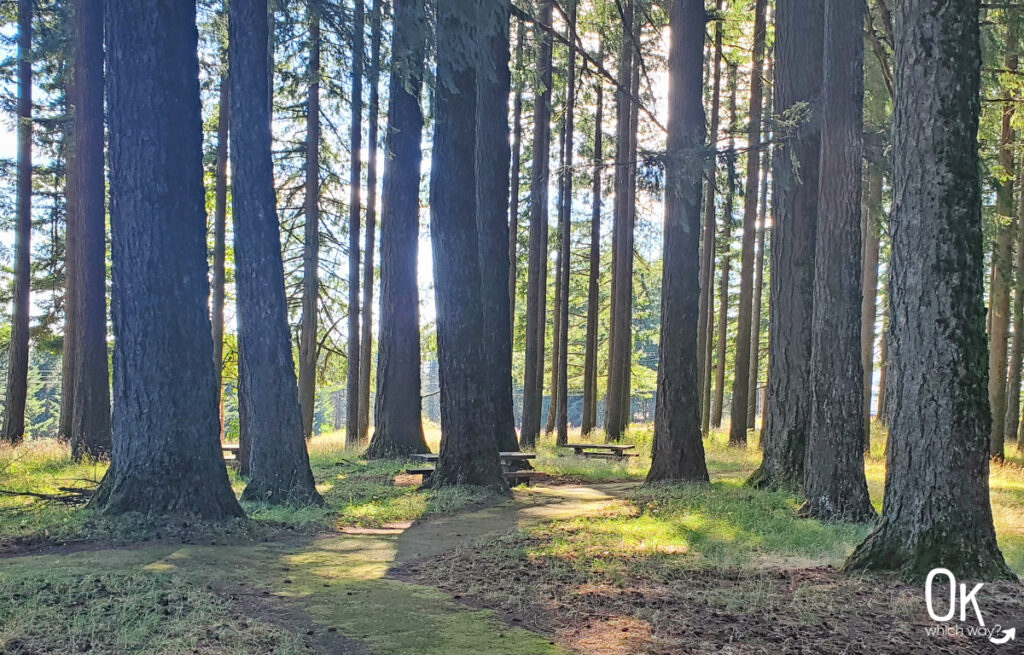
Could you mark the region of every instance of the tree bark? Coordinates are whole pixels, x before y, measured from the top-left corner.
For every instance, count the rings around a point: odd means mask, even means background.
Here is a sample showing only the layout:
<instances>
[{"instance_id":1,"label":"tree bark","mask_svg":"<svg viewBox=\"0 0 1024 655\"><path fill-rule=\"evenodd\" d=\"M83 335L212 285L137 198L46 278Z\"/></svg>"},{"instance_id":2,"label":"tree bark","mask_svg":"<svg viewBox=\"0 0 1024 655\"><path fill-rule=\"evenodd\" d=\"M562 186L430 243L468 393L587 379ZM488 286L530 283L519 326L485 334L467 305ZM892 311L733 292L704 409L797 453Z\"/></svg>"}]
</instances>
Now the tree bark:
<instances>
[{"instance_id":1,"label":"tree bark","mask_svg":"<svg viewBox=\"0 0 1024 655\"><path fill-rule=\"evenodd\" d=\"M265 67L268 39L267 0L231 0L229 7L229 50L231 119L230 146L233 183L232 206L236 268L240 392L239 403L244 409L246 420L240 427L247 432L251 450L249 480L242 497L246 500L291 505L323 504L315 487L305 446L287 316L283 268L271 157L271 133L265 98L269 81Z\"/></svg>"},{"instance_id":2,"label":"tree bark","mask_svg":"<svg viewBox=\"0 0 1024 655\"><path fill-rule=\"evenodd\" d=\"M511 73L509 67L509 41L511 6L508 0L481 0L478 5L481 49L478 58L476 126L477 137L475 158L477 223L484 330L482 337L487 372L480 383L486 392L484 410L489 433L501 451L518 451L512 396L512 353L511 308L508 298L508 268L492 265L506 256L509 239L508 224L510 176L510 132L508 120L508 101L511 91Z\"/></svg>"},{"instance_id":3,"label":"tree bark","mask_svg":"<svg viewBox=\"0 0 1024 655\"><path fill-rule=\"evenodd\" d=\"M764 461L747 483L759 488L797 490L802 489L809 415L807 400L810 396L809 365L811 353L811 331L820 149L820 123L818 101L822 80L824 3L804 3L798 0L777 0L776 15L774 114L789 117L796 123L787 133L777 133L773 162L773 220L769 314L769 367L761 443Z\"/></svg>"},{"instance_id":4,"label":"tree bark","mask_svg":"<svg viewBox=\"0 0 1024 655\"><path fill-rule=\"evenodd\" d=\"M378 349L376 398L374 406L374 431L366 457L370 459L396 457L429 452L422 429L419 324L419 301L417 281L419 218L419 192L423 117L419 102L422 83L426 33L426 15L423 0L395 0L393 7L392 66L389 88L389 106L384 150L388 158L382 179L380 330Z\"/></svg>"},{"instance_id":5,"label":"tree bark","mask_svg":"<svg viewBox=\"0 0 1024 655\"><path fill-rule=\"evenodd\" d=\"M651 468L646 483L673 480L705 483L709 480L701 437L699 411L700 397L697 375L700 359L697 347L697 331L700 302L700 218L702 194L701 180L706 167L704 160L705 123L702 96L702 61L706 16L703 0L676 0L670 12L671 43L669 53L669 114L665 188L665 227L658 381Z\"/></svg>"},{"instance_id":6,"label":"tree bark","mask_svg":"<svg viewBox=\"0 0 1024 655\"><path fill-rule=\"evenodd\" d=\"M763 82L762 78L766 28L766 10L767 0L756 0L747 141L749 150L747 163L742 234L738 326L734 365L733 391L730 415L730 445L745 446L747 439L747 412L750 369L750 352L754 267L754 251L758 202L758 188L760 164L758 154L761 141L761 128L763 93Z\"/></svg>"},{"instance_id":7,"label":"tree bark","mask_svg":"<svg viewBox=\"0 0 1024 655\"><path fill-rule=\"evenodd\" d=\"M568 390L568 339L570 308L569 299L572 214L573 171L574 163L576 88L576 30L577 0L568 0L568 39L570 43L568 50L568 71L564 163L562 178L560 247L558 260L559 290L558 295L560 321L558 330L559 354L557 361L558 377L558 388L556 408L556 445L563 446L568 442L568 423L567 412Z\"/></svg>"},{"instance_id":8,"label":"tree bark","mask_svg":"<svg viewBox=\"0 0 1024 655\"><path fill-rule=\"evenodd\" d=\"M106 223L104 162L103 0L77 0L74 8L76 39L74 79L72 86L72 102L75 106L73 172L68 181L76 187L71 195L74 205L68 213L68 286L73 289L66 309L73 318L73 329L64 337L72 340L71 389L68 432L73 459L109 457L112 449L107 342L106 267Z\"/></svg>"},{"instance_id":9,"label":"tree bark","mask_svg":"<svg viewBox=\"0 0 1024 655\"><path fill-rule=\"evenodd\" d=\"M319 299L319 210L320 188L320 76L321 65L319 0L308 0L307 7L309 18L309 57L307 67L307 96L306 119L304 225L302 299L302 313L300 323L298 382L303 434L306 440L312 439L316 392L316 367L318 356L318 337L317 318Z\"/></svg>"},{"instance_id":10,"label":"tree bark","mask_svg":"<svg viewBox=\"0 0 1024 655\"><path fill-rule=\"evenodd\" d=\"M379 105L379 82L381 39L381 0L373 0L371 19L371 51L368 78L370 89L368 140L366 229L364 243L362 325L360 349L360 362L359 437L361 443L365 443L368 437L373 325L374 254L376 234L377 206L377 164Z\"/></svg>"},{"instance_id":11,"label":"tree bark","mask_svg":"<svg viewBox=\"0 0 1024 655\"><path fill-rule=\"evenodd\" d=\"M990 418L985 388L985 317L983 303L983 246L977 136L979 115L981 54L978 4L970 0L924 0L895 4L895 93L892 130L894 152L891 283L891 345L899 392L893 395L886 469L886 496L881 521L846 562L846 570L886 569L921 578L938 565L949 569L960 579L1014 578L997 546L990 505L988 453Z\"/></svg>"},{"instance_id":12,"label":"tree bark","mask_svg":"<svg viewBox=\"0 0 1024 655\"><path fill-rule=\"evenodd\" d=\"M728 311L729 283L732 259L731 252L735 181L735 141L733 135L737 130L736 67L730 64L728 72L730 126L727 158L727 186L719 248L721 252L721 274L719 284L719 307L717 325L715 381L714 394L711 407L711 425L716 428L720 428L723 416L728 322Z\"/></svg>"},{"instance_id":13,"label":"tree bark","mask_svg":"<svg viewBox=\"0 0 1024 655\"><path fill-rule=\"evenodd\" d=\"M476 129L466 129L467 125L477 125L477 59L484 44L479 33L491 33L479 23L486 5L481 2L438 5L437 9L437 77L430 191L431 233L435 281L442 437L438 465L424 485L435 488L466 483L508 492L500 468L498 444L489 428L493 419L488 416L487 361L487 324L483 297L496 291L503 298L507 287L484 288L480 257L482 243L492 243L485 233L482 240L478 229Z\"/></svg>"},{"instance_id":14,"label":"tree bark","mask_svg":"<svg viewBox=\"0 0 1024 655\"><path fill-rule=\"evenodd\" d=\"M581 425L581 434L589 435L596 425L598 325L600 310L601 230L602 196L603 138L604 102L603 83L600 77L595 76L596 100L594 139L592 206L590 229L587 310L584 363L583 410ZM603 46L599 46L598 63L603 65Z\"/></svg>"},{"instance_id":15,"label":"tree bark","mask_svg":"<svg viewBox=\"0 0 1024 655\"><path fill-rule=\"evenodd\" d=\"M516 86L513 104L513 128L512 161L510 184L509 235L509 244L508 248L509 268L510 329L514 339L515 327L516 290L518 273L518 242L520 199L520 180L523 144L522 130L523 96L522 87ZM526 37L526 29L525 22L521 20L518 22L515 58L515 69L519 71L523 70L523 60Z\"/></svg>"},{"instance_id":16,"label":"tree bark","mask_svg":"<svg viewBox=\"0 0 1024 655\"><path fill-rule=\"evenodd\" d=\"M711 344L712 336L715 258L716 207L715 200L717 177L717 158L716 153L719 134L719 124L721 89L722 35L722 20L716 19L715 24L712 71L712 85L710 125L709 134L712 153L707 166L707 182L705 196L700 278L701 291L697 333L698 363L698 384L701 394L701 410L702 434L708 434L710 423ZM715 6L716 18L723 10L723 0L716 0Z\"/></svg>"},{"instance_id":17,"label":"tree bark","mask_svg":"<svg viewBox=\"0 0 1024 655\"><path fill-rule=\"evenodd\" d=\"M550 435L555 430L555 420L559 398L559 381L561 350L562 305L561 301L562 287L562 235L564 231L564 218L563 214L566 136L567 123L563 122L558 141L558 162L556 183L557 187L556 205L558 218L556 230L556 259L554 268L555 276L554 303L552 310L552 344L548 358L551 363L550 370L549 397L547 416L544 429L545 435Z\"/></svg>"},{"instance_id":18,"label":"tree bark","mask_svg":"<svg viewBox=\"0 0 1024 655\"><path fill-rule=\"evenodd\" d=\"M229 72L224 72L220 80L218 115L218 139L215 168L214 248L213 253L213 280L211 288L211 302L212 332L214 344L214 362L217 385L220 431L221 439L224 433L223 365L225 282L227 203L227 174L229 143L230 107Z\"/></svg>"},{"instance_id":19,"label":"tree bark","mask_svg":"<svg viewBox=\"0 0 1024 655\"><path fill-rule=\"evenodd\" d=\"M1022 326L1024 322L1024 235L1022 231L1024 224L1021 217L1024 216L1024 193L1018 192L1018 202L1014 225L1016 232L1016 242L1013 314L1013 336L1010 349L1010 358L1007 391L1007 402L1004 432L1006 441L1017 441L1020 419L1021 375L1022 355L1024 355L1024 332ZM1018 166L1017 175L1017 186L1020 190L1024 181L1024 174Z\"/></svg>"},{"instance_id":20,"label":"tree bark","mask_svg":"<svg viewBox=\"0 0 1024 655\"><path fill-rule=\"evenodd\" d=\"M218 414L209 310L202 156L202 133L195 5L184 3L161 4L157 21L151 5L109 2L105 9L107 48L112 289L112 319L115 342L113 360L113 448L111 465L90 505L108 514L136 512L160 515L191 515L213 520L244 516L230 486L218 440Z\"/></svg>"},{"instance_id":21,"label":"tree bark","mask_svg":"<svg viewBox=\"0 0 1024 655\"><path fill-rule=\"evenodd\" d=\"M864 474L863 377L860 355L861 227L863 124L863 44L864 0L828 0L825 6L824 75L822 109L822 132L818 207L820 212L816 237L812 333L810 430L808 434L804 487L806 501L802 513L819 519L864 522L875 519Z\"/></svg>"},{"instance_id":22,"label":"tree bark","mask_svg":"<svg viewBox=\"0 0 1024 655\"><path fill-rule=\"evenodd\" d=\"M1003 105L999 154L999 162L1005 177L1000 181L996 196L996 211L998 223L992 257L992 281L990 290L989 379L988 387L992 422L990 433L990 455L1000 460L1004 457L1005 425L1007 394L1008 337L1010 317L1010 290L1012 282L1013 250L1013 228L1014 130L1012 125L1015 109L1014 101L1008 101ZM1004 64L1009 71L1017 68L1017 32L1010 27Z\"/></svg>"},{"instance_id":23,"label":"tree bark","mask_svg":"<svg viewBox=\"0 0 1024 655\"><path fill-rule=\"evenodd\" d=\"M877 301L879 250L879 236L882 223L882 202L883 184L882 171L876 166L872 166L867 176L866 202L862 214L863 253L861 315L861 359L863 374L863 396L864 452L870 452L870 425L875 334L875 324L877 316Z\"/></svg>"},{"instance_id":24,"label":"tree bark","mask_svg":"<svg viewBox=\"0 0 1024 655\"><path fill-rule=\"evenodd\" d=\"M8 356L9 365L6 388L1 439L11 444L20 444L24 437L30 336L29 332L31 271L32 141L32 0L18 0L17 73L18 97L16 110L17 122L17 154L16 219L14 253L14 280L11 337Z\"/></svg>"},{"instance_id":25,"label":"tree bark","mask_svg":"<svg viewBox=\"0 0 1024 655\"><path fill-rule=\"evenodd\" d=\"M632 286L632 229L630 207L630 180L632 143L631 130L631 100L628 93L632 88L634 50L631 36L634 22L632 0L623 2L622 27L622 48L620 56L616 97L616 113L617 135L616 141L615 196L613 227L611 303L610 315L608 380L606 398L605 425L606 440L620 441L626 428L625 419L627 411L624 407L627 398L626 370L629 358L630 327L629 323Z\"/></svg>"},{"instance_id":26,"label":"tree bark","mask_svg":"<svg viewBox=\"0 0 1024 655\"><path fill-rule=\"evenodd\" d=\"M760 199L756 240L756 255L754 267L754 274L750 346L750 374L748 380L748 400L746 420L748 430L756 429L756 414L760 351L764 267L766 240L766 229L768 174L770 162L770 148L764 147L762 153L760 189L759 193ZM769 106L771 101L769 96L768 101Z\"/></svg>"},{"instance_id":27,"label":"tree bark","mask_svg":"<svg viewBox=\"0 0 1024 655\"><path fill-rule=\"evenodd\" d=\"M359 277L360 263L361 177L363 63L364 51L364 0L355 0L353 14L351 115L350 144L349 253L348 292L348 325L346 401L346 447L358 447L363 445L359 431L360 327L359 317L360 297Z\"/></svg>"},{"instance_id":28,"label":"tree bark","mask_svg":"<svg viewBox=\"0 0 1024 655\"><path fill-rule=\"evenodd\" d=\"M552 73L552 38L549 31L552 24L553 0L542 0L535 30L535 38L539 45L537 57L538 83L534 103L534 136L530 199L530 237L528 273L525 362L522 428L520 438L521 447L532 448L536 443L540 430L543 389L548 227L548 201Z\"/></svg>"}]
</instances>

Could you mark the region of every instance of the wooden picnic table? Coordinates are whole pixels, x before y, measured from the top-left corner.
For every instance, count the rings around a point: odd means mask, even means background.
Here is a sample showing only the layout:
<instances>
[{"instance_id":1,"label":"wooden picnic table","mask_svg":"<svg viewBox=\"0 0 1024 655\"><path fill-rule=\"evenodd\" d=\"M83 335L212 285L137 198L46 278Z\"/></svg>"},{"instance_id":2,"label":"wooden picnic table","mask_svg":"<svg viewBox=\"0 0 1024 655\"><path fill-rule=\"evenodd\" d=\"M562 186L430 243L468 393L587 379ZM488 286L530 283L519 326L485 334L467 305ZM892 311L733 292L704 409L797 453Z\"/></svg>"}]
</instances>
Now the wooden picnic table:
<instances>
[{"instance_id":1,"label":"wooden picnic table","mask_svg":"<svg viewBox=\"0 0 1024 655\"><path fill-rule=\"evenodd\" d=\"M517 470L513 465L517 462L527 461L536 458L536 454L510 451L499 452L503 475L510 483L523 482L529 483L530 479L537 473L531 470ZM433 453L411 454L412 459L427 463L436 463L440 455ZM418 474L427 477L435 470L429 467L413 467L405 470L409 474Z\"/></svg>"},{"instance_id":2,"label":"wooden picnic table","mask_svg":"<svg viewBox=\"0 0 1024 655\"><path fill-rule=\"evenodd\" d=\"M607 444L585 443L569 443L562 447L573 449L574 454L586 457L591 457L611 459L623 459L627 457L634 457L638 454L627 452L636 448L634 444Z\"/></svg>"},{"instance_id":3,"label":"wooden picnic table","mask_svg":"<svg viewBox=\"0 0 1024 655\"><path fill-rule=\"evenodd\" d=\"M225 461L236 461L238 458L238 454L240 450L240 444L222 444L221 448L224 456Z\"/></svg>"}]
</instances>

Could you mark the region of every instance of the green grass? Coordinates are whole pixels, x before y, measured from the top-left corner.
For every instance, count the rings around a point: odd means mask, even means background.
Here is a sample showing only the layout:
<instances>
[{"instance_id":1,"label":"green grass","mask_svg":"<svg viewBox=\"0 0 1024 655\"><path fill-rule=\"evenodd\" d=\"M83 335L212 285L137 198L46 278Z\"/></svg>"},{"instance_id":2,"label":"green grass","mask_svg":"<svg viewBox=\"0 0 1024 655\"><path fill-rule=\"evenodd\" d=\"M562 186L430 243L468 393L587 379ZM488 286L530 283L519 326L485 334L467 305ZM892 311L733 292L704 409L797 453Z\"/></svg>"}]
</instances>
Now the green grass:
<instances>
[{"instance_id":1,"label":"green grass","mask_svg":"<svg viewBox=\"0 0 1024 655\"><path fill-rule=\"evenodd\" d=\"M203 652L228 655L271 652L286 655L313 653L296 635L258 619L242 616L221 596L205 588L198 580L178 575L156 575L139 572L118 572L70 573L52 569L44 575L0 575L0 652L25 653L146 653L165 655Z\"/></svg>"},{"instance_id":2,"label":"green grass","mask_svg":"<svg viewBox=\"0 0 1024 655\"><path fill-rule=\"evenodd\" d=\"M286 527L303 530L334 529L350 526L375 528L391 523L413 521L427 515L449 513L495 501L496 497L487 490L469 487L422 491L417 489L418 478L403 486L394 485L395 476L403 471L407 464L399 461L370 462L360 459L360 451L345 450L343 438L335 433L316 437L310 445L310 461L318 487L327 502L323 508L273 507L256 503L245 503L244 507L252 522L232 522L226 525L200 525L193 522L177 525L149 521L146 517L132 516L107 519L82 506L72 506L25 496L0 495L0 545L8 541L35 544L103 540L119 543L159 538L180 538L184 540L266 536L262 531ZM60 493L60 487L87 487L102 478L107 466L102 463L72 463L66 446L51 440L31 441L16 448L0 447L0 489L50 494ZM229 473L233 488L239 496L246 483L231 467Z\"/></svg>"}]
</instances>

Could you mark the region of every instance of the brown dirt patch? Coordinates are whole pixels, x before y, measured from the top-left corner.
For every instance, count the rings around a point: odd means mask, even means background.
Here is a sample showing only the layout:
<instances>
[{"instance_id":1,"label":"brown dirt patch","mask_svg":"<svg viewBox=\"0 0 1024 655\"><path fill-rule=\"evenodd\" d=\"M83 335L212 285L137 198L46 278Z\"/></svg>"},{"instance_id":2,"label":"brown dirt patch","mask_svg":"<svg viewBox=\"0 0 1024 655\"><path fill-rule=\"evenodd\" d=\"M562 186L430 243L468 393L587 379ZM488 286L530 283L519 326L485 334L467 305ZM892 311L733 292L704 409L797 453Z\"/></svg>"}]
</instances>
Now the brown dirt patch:
<instances>
[{"instance_id":1,"label":"brown dirt patch","mask_svg":"<svg viewBox=\"0 0 1024 655\"><path fill-rule=\"evenodd\" d=\"M500 611L511 623L552 636L559 644L579 652L596 655L659 654L726 654L769 653L773 655L1020 653L1020 638L1008 646L994 647L985 637L960 635L929 635L926 629L939 627L926 612L922 585L912 585L887 576L845 576L832 567L711 570L658 567L657 580L646 577L606 580L596 573L587 574L555 558L481 555L488 545L480 544L426 562L409 564L391 574L442 589L466 604ZM979 598L988 625L1024 628L1024 602L1019 585L987 584Z\"/></svg>"}]
</instances>

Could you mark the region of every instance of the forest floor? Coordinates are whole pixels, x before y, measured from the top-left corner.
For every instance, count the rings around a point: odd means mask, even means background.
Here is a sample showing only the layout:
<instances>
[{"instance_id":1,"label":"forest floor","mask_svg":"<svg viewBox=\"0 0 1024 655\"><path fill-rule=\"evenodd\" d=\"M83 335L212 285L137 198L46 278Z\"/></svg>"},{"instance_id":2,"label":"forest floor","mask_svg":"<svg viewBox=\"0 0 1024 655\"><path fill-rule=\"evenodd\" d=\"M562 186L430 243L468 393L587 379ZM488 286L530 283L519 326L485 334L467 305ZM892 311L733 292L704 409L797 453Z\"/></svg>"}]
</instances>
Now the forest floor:
<instances>
[{"instance_id":1,"label":"forest floor","mask_svg":"<svg viewBox=\"0 0 1024 655\"><path fill-rule=\"evenodd\" d=\"M982 637L930 634L922 587L884 576L843 576L837 568L869 529L797 519L795 497L751 490L741 485L760 457L755 443L745 450L726 447L724 435L715 434L707 445L711 487L640 488L648 462L646 455L622 464L557 456L550 444L540 446L537 467L549 477L505 500L477 490L420 493L399 462L367 463L341 450L337 435L313 440L311 459L318 484L328 501L327 509L289 510L247 507L254 520L226 526L162 525L96 518L84 509L29 497L0 497L0 655L56 653L464 653L527 654L556 653L954 653L1021 652L1014 643L999 650ZM57 445L38 444L0 453L0 488L48 492L102 475L102 468L73 467ZM1024 575L1024 467L1014 460L992 469L992 498L1001 547L1011 567ZM979 597L988 625L1024 628L1024 600L1018 585L986 585ZM865 462L873 497L879 504L885 462L878 451ZM636 429L630 438L646 451L650 430Z\"/></svg>"}]
</instances>

